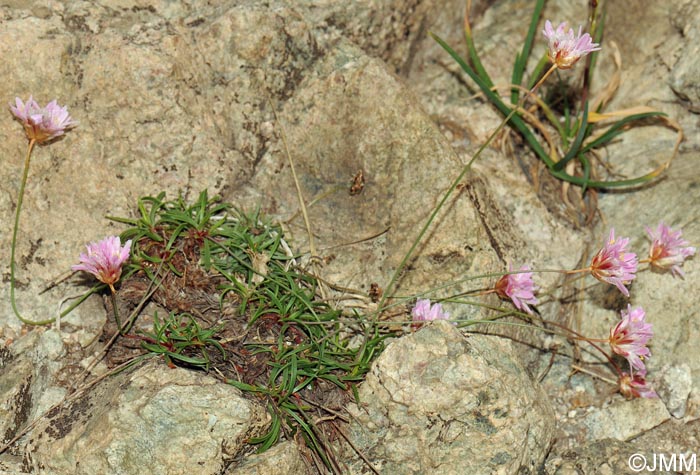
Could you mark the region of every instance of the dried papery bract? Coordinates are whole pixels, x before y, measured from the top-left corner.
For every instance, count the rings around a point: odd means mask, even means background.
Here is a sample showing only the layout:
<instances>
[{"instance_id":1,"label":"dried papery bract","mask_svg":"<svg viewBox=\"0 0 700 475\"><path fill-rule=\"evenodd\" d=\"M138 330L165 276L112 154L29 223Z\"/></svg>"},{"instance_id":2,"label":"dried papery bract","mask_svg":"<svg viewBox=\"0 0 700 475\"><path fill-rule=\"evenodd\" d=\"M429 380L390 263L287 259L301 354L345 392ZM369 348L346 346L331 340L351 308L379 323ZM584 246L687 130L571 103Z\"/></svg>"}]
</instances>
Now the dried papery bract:
<instances>
[{"instance_id":1,"label":"dried papery bract","mask_svg":"<svg viewBox=\"0 0 700 475\"><path fill-rule=\"evenodd\" d=\"M655 398L659 396L657 394L652 388L650 384L646 379L646 370L631 373L622 372L618 381L620 393L628 399L637 398Z\"/></svg>"}]
</instances>

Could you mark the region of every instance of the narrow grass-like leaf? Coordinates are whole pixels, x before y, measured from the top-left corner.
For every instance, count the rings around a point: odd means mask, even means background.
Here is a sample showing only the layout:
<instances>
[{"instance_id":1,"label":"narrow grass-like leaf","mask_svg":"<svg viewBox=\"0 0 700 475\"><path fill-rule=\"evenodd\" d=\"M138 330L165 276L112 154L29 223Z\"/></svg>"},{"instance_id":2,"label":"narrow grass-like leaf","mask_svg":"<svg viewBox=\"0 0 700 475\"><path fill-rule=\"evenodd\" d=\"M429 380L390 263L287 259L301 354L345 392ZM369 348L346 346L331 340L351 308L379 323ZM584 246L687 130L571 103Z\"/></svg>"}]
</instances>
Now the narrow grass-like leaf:
<instances>
[{"instance_id":1,"label":"narrow grass-like leaf","mask_svg":"<svg viewBox=\"0 0 700 475\"><path fill-rule=\"evenodd\" d=\"M431 35L440 45L460 66L465 73L478 85L482 92L504 117L510 114L511 110L490 88L458 54L436 34L430 33ZM553 162L537 140L521 117L517 113L511 117L510 122L520 134L521 133L531 148L536 154L550 169L554 162Z\"/></svg>"},{"instance_id":2,"label":"narrow grass-like leaf","mask_svg":"<svg viewBox=\"0 0 700 475\"><path fill-rule=\"evenodd\" d=\"M208 364L208 361L203 358L190 357L176 352L166 351L162 353L167 355L173 359L197 366L202 366Z\"/></svg>"},{"instance_id":3,"label":"narrow grass-like leaf","mask_svg":"<svg viewBox=\"0 0 700 475\"><path fill-rule=\"evenodd\" d=\"M250 392L269 394L269 391L265 388L258 386L251 385L240 381L231 379L227 379L225 383L235 387L243 391Z\"/></svg>"},{"instance_id":4,"label":"narrow grass-like leaf","mask_svg":"<svg viewBox=\"0 0 700 475\"><path fill-rule=\"evenodd\" d=\"M512 75L512 85L521 85L525 71L527 67L527 63L530 56L532 45L537 31L537 27L544 4L544 0L537 0L535 7L531 16L531 20L522 50L516 57ZM516 105L519 100L519 91L516 87L511 89L511 104Z\"/></svg>"},{"instance_id":5,"label":"narrow grass-like leaf","mask_svg":"<svg viewBox=\"0 0 700 475\"><path fill-rule=\"evenodd\" d=\"M319 442L312 429L306 420L306 416L301 407L294 405L286 405L287 413L298 425L302 430L302 434L307 442L321 458L324 463L327 467L331 466L330 462L323 447Z\"/></svg>"},{"instance_id":6,"label":"narrow grass-like leaf","mask_svg":"<svg viewBox=\"0 0 700 475\"><path fill-rule=\"evenodd\" d=\"M588 181L585 177L572 176L564 172L558 172L550 169L551 174L556 177L583 187L584 186L597 189L630 187L640 185L648 182L658 177L658 173L656 171L631 179L604 181Z\"/></svg>"},{"instance_id":7,"label":"narrow grass-like leaf","mask_svg":"<svg viewBox=\"0 0 700 475\"><path fill-rule=\"evenodd\" d=\"M137 226L139 222L139 220L137 219L121 217L112 216L108 214L105 218L118 223L125 224L132 226Z\"/></svg>"},{"instance_id":8,"label":"narrow grass-like leaf","mask_svg":"<svg viewBox=\"0 0 700 475\"><path fill-rule=\"evenodd\" d=\"M563 170L567 163L573 158L579 154L579 150L584 139L588 134L588 101L584 105L584 109L582 118L579 124L579 128L573 143L563 158L553 166L555 171L559 171Z\"/></svg>"},{"instance_id":9,"label":"narrow grass-like leaf","mask_svg":"<svg viewBox=\"0 0 700 475\"><path fill-rule=\"evenodd\" d=\"M650 112L646 113L641 113L628 116L616 122L612 125L600 136L587 144L582 148L581 152L584 153L592 149L599 147L624 132L623 128L629 123L638 120L651 117L666 117L667 114L660 112Z\"/></svg>"},{"instance_id":10,"label":"narrow grass-like leaf","mask_svg":"<svg viewBox=\"0 0 700 475\"><path fill-rule=\"evenodd\" d=\"M470 25L468 19L469 12L465 12L464 35L470 61L474 68L475 74L477 74L484 83L488 85L489 89L493 87L493 83L480 60L474 43Z\"/></svg>"},{"instance_id":11,"label":"narrow grass-like leaf","mask_svg":"<svg viewBox=\"0 0 700 475\"><path fill-rule=\"evenodd\" d=\"M226 280L217 284L220 308L232 299L240 301L239 311L252 327L261 316L267 320L260 326L262 340L244 343L245 349L239 353L263 361L266 367L263 373L254 375L256 383L227 380L229 384L243 391L267 396L272 423L266 433L248 442L259 445L259 451L264 451L278 440L283 430L290 438L299 430L308 445L327 464L328 459L315 433L316 428L304 412L298 393L308 388L316 389L319 380L325 380L343 389L348 389L342 378L357 380L369 369L369 362L364 356L357 359L357 350L350 350L338 334L340 312L317 298L318 282L314 277L290 266L289 261L299 256L288 256L283 243L283 229L268 223L258 212L246 213L236 210L228 215L231 205L208 198L205 190L191 206L180 196L174 201L164 201L164 194L139 200L140 220L120 220L134 226L123 233L135 239L131 262L124 275L142 272L150 279L156 279L151 264L166 265L170 274L181 275L189 268L175 269L182 260L173 258L185 252L190 266L193 251L199 255L198 264L208 273ZM155 313L152 332L144 334L142 347L152 355L161 355L169 365L176 364L207 368L212 364L212 347L226 359L225 347L216 339L218 328L201 328L199 319L185 313L173 313L162 319ZM265 341L270 337L276 338L273 342Z\"/></svg>"},{"instance_id":12,"label":"narrow grass-like leaf","mask_svg":"<svg viewBox=\"0 0 700 475\"><path fill-rule=\"evenodd\" d=\"M255 445L261 444L257 452L260 453L264 452L277 442L279 438L281 426L281 419L277 412L272 407L268 407L268 412L271 415L272 419L270 428L267 433L260 437L255 437L248 439L248 443Z\"/></svg>"}]
</instances>

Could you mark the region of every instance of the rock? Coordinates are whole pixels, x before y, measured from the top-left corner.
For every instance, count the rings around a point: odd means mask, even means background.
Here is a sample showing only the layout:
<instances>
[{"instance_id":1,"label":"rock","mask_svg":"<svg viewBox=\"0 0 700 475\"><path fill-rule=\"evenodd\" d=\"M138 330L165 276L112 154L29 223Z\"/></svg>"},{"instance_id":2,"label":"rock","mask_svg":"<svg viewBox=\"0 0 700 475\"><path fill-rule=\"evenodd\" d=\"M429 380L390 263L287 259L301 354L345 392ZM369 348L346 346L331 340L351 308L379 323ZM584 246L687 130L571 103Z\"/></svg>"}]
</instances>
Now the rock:
<instances>
[{"instance_id":1,"label":"rock","mask_svg":"<svg viewBox=\"0 0 700 475\"><path fill-rule=\"evenodd\" d=\"M620 399L603 408L595 408L583 418L582 425L586 432L586 438L593 441L611 438L627 441L667 421L670 417L662 401L657 398L649 399L638 398L629 401Z\"/></svg>"},{"instance_id":2,"label":"rock","mask_svg":"<svg viewBox=\"0 0 700 475\"><path fill-rule=\"evenodd\" d=\"M700 9L695 1L686 1L677 3L671 22L677 28L678 32L684 39L685 47L681 53L675 56L676 60L668 80L670 86L679 98L688 108L693 113L700 113L700 69L697 62L692 60L700 53L700 29L696 20L700 17Z\"/></svg>"},{"instance_id":3,"label":"rock","mask_svg":"<svg viewBox=\"0 0 700 475\"><path fill-rule=\"evenodd\" d=\"M238 390L202 373L179 368L172 369L160 361L155 360L107 378L86 394L49 413L27 438L25 450L29 465L38 473L52 474L139 473L164 474L219 474L246 446L246 439L261 434L269 420L264 408L242 397Z\"/></svg>"},{"instance_id":4,"label":"rock","mask_svg":"<svg viewBox=\"0 0 700 475\"><path fill-rule=\"evenodd\" d=\"M33 420L45 410L62 399L66 392L64 388L56 385L55 376L64 366L65 348L58 333L52 330L31 332L15 342L10 349L4 348L0 349L0 445L7 443L29 422Z\"/></svg>"},{"instance_id":5,"label":"rock","mask_svg":"<svg viewBox=\"0 0 700 475\"><path fill-rule=\"evenodd\" d=\"M86 300L60 320L60 329L58 323L54 324L65 344L71 346L77 346L83 351L87 353L96 348L99 344L99 338L102 334L103 328L108 318L114 320L113 314L107 314L105 307L103 297L96 295L90 295Z\"/></svg>"},{"instance_id":6,"label":"rock","mask_svg":"<svg viewBox=\"0 0 700 475\"><path fill-rule=\"evenodd\" d=\"M688 457L694 452L693 448L698 446L700 442L700 420L688 421L684 421L677 419L672 419L667 422L633 440L632 443L640 449L648 453L652 452L677 455L684 454ZM684 470L677 470L681 472Z\"/></svg>"},{"instance_id":7,"label":"rock","mask_svg":"<svg viewBox=\"0 0 700 475\"><path fill-rule=\"evenodd\" d=\"M311 473L305 463L294 441L286 441L278 444L261 454L250 455L244 458L239 464L231 465L223 475L286 475L290 474L299 475L303 475Z\"/></svg>"},{"instance_id":8,"label":"rock","mask_svg":"<svg viewBox=\"0 0 700 475\"><path fill-rule=\"evenodd\" d=\"M665 423L636 437L631 441L625 442L615 439L608 439L582 444L549 457L545 465L544 473L548 475L574 475L583 474L608 475L634 473L657 473L662 474L691 473L696 466L694 450L700 440L700 420L686 423L673 419Z\"/></svg>"},{"instance_id":9,"label":"rock","mask_svg":"<svg viewBox=\"0 0 700 475\"><path fill-rule=\"evenodd\" d=\"M247 208L260 208L287 224L296 251L307 252L306 235L282 137L284 132L296 167L326 278L338 284L367 290L372 282L384 287L442 192L501 119L459 79L456 66L425 32L434 30L463 52L462 0L306 1L185 2L128 0L110 2L12 0L0 6L0 48L5 66L0 76L9 94L66 104L80 126L55 143L35 149L24 204L18 250L18 303L27 316L53 315L60 299L92 284L91 278L79 277L40 293L75 262L85 243L124 230L103 217L132 215L137 197L164 191L190 200L205 188ZM687 213L699 207L697 105L698 7L689 0L672 0L635 9L611 2L593 95L611 78L614 39L623 58L622 83L606 110L645 105L661 109L686 128L687 141L664 179L632 192L599 194L601 214L644 255L648 244L642 228L662 220L683 230L686 240L700 243L700 224ZM521 170L519 148L510 154L487 151L435 222L403 277L400 290L405 295L467 276L503 270L509 261L547 268L571 268L589 258L608 230L582 231L567 224L559 184L537 195ZM6 439L63 395L61 370L76 358L71 352L92 352L104 318L96 297L62 322L61 332L20 338L22 327L9 308L9 286L0 287L0 337L14 341L12 363L0 369L0 435ZM656 383L668 410L688 420L700 416L700 390L698 257L685 263L686 280L655 272L640 273L632 286L632 304L644 306L655 330L649 376ZM501 421L522 410L520 403L507 415L470 412L478 394L467 401L453 400L419 387L417 403L393 380L387 382L415 412L387 399L391 410L373 406L355 408L381 416L365 437L375 461L390 472L407 454L406 472L449 458L444 449L427 453L436 429L426 429L432 419L448 438L461 426L479 442L472 446L458 437L451 444L459 465L463 453L481 455L486 432L507 439ZM594 439L658 432L654 425L668 418L662 403L613 400L597 386L578 384L585 407L574 407L587 423L571 440L594 452L608 446ZM527 27L520 14L522 1L473 1L472 23L481 57L498 84L508 83L512 61ZM554 302L539 307L541 314L596 338L604 337L628 301L610 295L589 278L566 307ZM672 131L645 128L629 131L607 149L613 171L633 175L665 161L676 137ZM463 341L442 335L457 350L425 349L437 366L459 358L483 361L469 351L498 351L490 366L466 368L470 377L508 374L507 381L526 384L495 362L514 359L509 344L478 336ZM11 223L26 142L20 126L6 113L0 135L7 166L0 167L0 213ZM513 424L512 441L519 442L528 471L541 459L552 417L525 431L526 414ZM586 19L584 3L548 2L544 17L579 24ZM35 464L44 463L62 443L34 432ZM618 453L602 452L611 459L586 466L593 473L621 473L626 470ZM106 381L93 405L103 408L125 396ZM500 392L481 402L484 412L513 397L509 388L495 380ZM0 234L0 262L9 261L10 232ZM465 305L449 310L461 319L480 315L481 310ZM543 288L558 284L557 274L537 275ZM491 460L497 470L515 462L502 453ZM351 196L349 188L362 170L365 188ZM428 406L448 405L445 421L435 417ZM289 445L268 455L289 455L292 468L297 456ZM264 456L246 458L245 469L266 464ZM536 396L533 413L546 413L544 397ZM106 427L101 415L90 413L96 431ZM561 73L567 80L578 81L582 68ZM569 384L568 359L561 373L561 385ZM545 46L538 37L530 67ZM0 470L15 466L15 460L0 458ZM77 453L101 463L98 451ZM466 411L466 422L450 419L457 411ZM473 282L462 282L454 291L474 289ZM412 371L422 361L401 361ZM386 396L383 384L366 384ZM665 373L664 367L681 368L681 374ZM383 359L376 372L383 375L388 363ZM584 352L582 364L598 360ZM514 362L512 372L528 379ZM559 341L558 355L570 356ZM96 438L87 432L74 442Z\"/></svg>"},{"instance_id":10,"label":"rock","mask_svg":"<svg viewBox=\"0 0 700 475\"><path fill-rule=\"evenodd\" d=\"M693 384L690 367L686 364L676 366L667 366L661 369L656 378L658 382L655 386L655 390L665 405L670 414L674 417L681 418L685 415L688 397L691 391Z\"/></svg>"},{"instance_id":11,"label":"rock","mask_svg":"<svg viewBox=\"0 0 700 475\"><path fill-rule=\"evenodd\" d=\"M358 46L367 54L382 60L400 74L410 68L419 44L425 39L427 27L438 11L453 6L442 1L392 0L377 2L348 2L341 0L325 1L322 9L316 0L299 0L294 5L303 10L304 16L330 40L336 41L340 38L351 41Z\"/></svg>"},{"instance_id":12,"label":"rock","mask_svg":"<svg viewBox=\"0 0 700 475\"><path fill-rule=\"evenodd\" d=\"M379 61L369 58L350 45L340 45L315 66L315 70L295 96L289 99L279 116L291 150L306 150L304 158L295 164L304 196L320 197L309 210L309 218L316 235L316 246L327 249L324 276L334 282L346 282L367 291L372 281L385 285L410 247L433 206L457 175L460 166L457 158L424 112L415 105L416 99ZM458 191L448 202L424 240L402 281L402 293L414 292L434 285L431 276L439 275L446 280L457 280L471 270L501 267L468 197ZM274 152L263 157L243 195L274 204L276 214L296 213L298 202L286 155ZM366 181L363 191L353 197L349 192L352 177L362 170ZM306 233L294 221L292 228L296 242L305 242ZM465 317L475 313L475 308L464 307ZM265 184L274 180L276 184L272 191ZM332 215L333 226L322 224ZM293 153L293 160L299 160L298 153Z\"/></svg>"},{"instance_id":13,"label":"rock","mask_svg":"<svg viewBox=\"0 0 700 475\"><path fill-rule=\"evenodd\" d=\"M0 433L2 437L0 442L5 443L12 439L30 418L31 408L31 384L34 376L31 358L26 355L21 359L4 347L0 351ZM34 342L38 341L38 333L32 331L30 335Z\"/></svg>"},{"instance_id":14,"label":"rock","mask_svg":"<svg viewBox=\"0 0 700 475\"><path fill-rule=\"evenodd\" d=\"M377 360L359 391L360 404L348 407L352 417L350 436L354 444L381 473L402 474L429 473L438 470L443 474L464 474L516 473L521 469L534 474L547 454L554 432L553 412L546 395L529 377L517 360L508 340L480 335L466 337L447 322L438 322L391 343ZM362 462L358 461L352 465L353 473L364 473Z\"/></svg>"},{"instance_id":15,"label":"rock","mask_svg":"<svg viewBox=\"0 0 700 475\"><path fill-rule=\"evenodd\" d=\"M634 473L653 468L655 449L642 449L636 442L624 442L613 439L606 439L570 450L560 456L551 457L547 461L544 474L549 475L613 475L627 473ZM676 471L652 470L656 474L670 475Z\"/></svg>"},{"instance_id":16,"label":"rock","mask_svg":"<svg viewBox=\"0 0 700 475\"><path fill-rule=\"evenodd\" d=\"M0 475L29 475L30 472L23 470L23 466L22 462L21 457L13 456L6 454L2 454L4 455L0 455Z\"/></svg>"}]
</instances>

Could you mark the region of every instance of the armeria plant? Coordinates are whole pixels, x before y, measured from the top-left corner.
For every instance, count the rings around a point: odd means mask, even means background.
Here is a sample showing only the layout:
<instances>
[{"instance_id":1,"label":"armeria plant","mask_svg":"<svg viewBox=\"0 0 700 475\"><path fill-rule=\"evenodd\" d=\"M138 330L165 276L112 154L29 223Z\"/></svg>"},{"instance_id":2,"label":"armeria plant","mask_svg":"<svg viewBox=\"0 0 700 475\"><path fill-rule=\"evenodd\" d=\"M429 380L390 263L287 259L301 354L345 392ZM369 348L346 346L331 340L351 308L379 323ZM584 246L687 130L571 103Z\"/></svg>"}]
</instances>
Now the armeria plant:
<instances>
[{"instance_id":1,"label":"armeria plant","mask_svg":"<svg viewBox=\"0 0 700 475\"><path fill-rule=\"evenodd\" d=\"M193 204L182 199L166 200L164 194L141 198L138 204L138 216L134 218L115 217L111 218L130 227L120 235L131 243L131 258L126 264L120 291L140 297L149 281L158 285L151 299L169 310L169 315L161 319L155 316L152 330L138 329L124 336L130 339L141 339L143 350L162 356L168 364L206 369L265 405L271 415L271 424L266 433L248 440L263 452L285 435L288 439L298 434L319 458L321 464L332 467L335 463L328 450L328 437L317 422L330 414L323 408L334 401L356 397L355 384L363 379L373 358L381 351L386 335L380 335L376 328L360 328L373 335L365 345L350 346L343 314L319 296L319 281L301 268L286 241L281 227L271 223L258 212L243 212L203 191ZM123 328L134 328L129 320Z\"/></svg>"},{"instance_id":2,"label":"armeria plant","mask_svg":"<svg viewBox=\"0 0 700 475\"><path fill-rule=\"evenodd\" d=\"M602 48L580 26L577 34L564 22L555 27L547 19L542 33L548 44L546 56L535 69L531 86L521 98L520 90L544 1L537 1L523 51L516 57L510 107L494 90L494 85L480 61L475 48L467 15L464 19L469 61L463 59L437 35L431 34L478 86L486 97L505 118L478 149L439 201L393 275L380 301L378 313L387 309L386 300L390 297L399 276L438 213L479 156L505 126L509 125L522 135L532 150L545 164L554 177L578 185L583 189L634 186L655 178L667 165L638 178L609 181L594 180L588 153L605 144L624 131L629 124L640 119L663 116L661 112L649 111L638 114L629 114L594 137L589 114L588 91L584 91L579 117L574 126L571 122L571 109L567 110L566 126L563 130L558 119L552 119L551 111L545 107L545 114L561 134L562 143L570 147L565 154L558 157L556 147L546 152L524 118L523 106L554 71L570 69L582 59L593 55ZM629 238L616 238L614 229L610 230L608 241L593 257L589 266L581 269L555 271L567 274L588 273L600 281L616 286L625 297L629 297L628 284L635 278L639 262L646 262L656 269L670 270L673 275L683 275L680 265L697 250L681 238L681 231L674 231L661 222L655 231L646 228L652 242L648 258L638 262L636 254L628 251ZM555 322L546 322L561 329L568 337L588 342L606 357L618 374L618 390L627 397L654 397L655 393L646 380L646 368L643 361L650 356L647 344L652 335L651 325L644 322L646 314L641 307L631 307L621 313L621 321L612 328L607 339L588 338ZM511 300L521 316L531 318L535 315L532 308L539 303L535 295L537 288L532 279L533 271L526 265L514 272L512 266L489 290L476 291L472 294L495 293L504 299ZM412 311L414 329L428 320L450 319L439 303L432 304L429 299L418 299ZM612 355L623 356L629 363L629 372L620 368ZM579 163L581 175L572 174L577 169L566 165L575 159ZM612 354L601 348L598 342L608 342ZM587 69L588 85L591 72L589 59ZM602 28L597 28L597 38L602 37ZM600 113L600 103L594 113ZM593 19L598 14L594 8Z\"/></svg>"},{"instance_id":3,"label":"armeria plant","mask_svg":"<svg viewBox=\"0 0 700 475\"><path fill-rule=\"evenodd\" d=\"M670 160L653 170L638 177L618 180L603 180L596 165L598 161L598 151L633 125L642 124L644 120L656 120L679 131L679 140L671 157L675 154L682 135L678 127L666 120L664 113L644 107L639 107L607 113L602 110L610 97L605 95L591 99L590 85L602 37L604 15L600 11L602 2L596 2L591 11L591 34L582 32L581 26L576 34L564 21L556 27L547 19L542 34L548 43L546 54L540 59L524 86L528 64L545 0L536 0L528 31L521 51L516 55L511 79L509 100L498 95L496 86L480 60L469 22L469 1L465 15L465 36L468 55L467 61L435 33L430 34L458 64L495 108L506 118L503 122L519 134L535 156L544 163L549 173L555 178L580 186L582 190L637 186L658 177L670 164ZM580 103L572 103L564 93L563 116L558 116L556 112L558 104L548 104L546 98L537 98L536 105L541 111L541 117L534 117L532 113L523 109L527 99L536 97L535 92L553 72L570 70L582 59L586 61L583 86L579 91ZM559 136L559 144L552 139L549 128L554 129ZM521 98L521 90L527 93Z\"/></svg>"},{"instance_id":4,"label":"armeria plant","mask_svg":"<svg viewBox=\"0 0 700 475\"><path fill-rule=\"evenodd\" d=\"M28 139L28 143L15 214L11 248L10 279L10 295L12 309L19 320L28 325L45 325L55 321L56 317L43 320L31 320L21 315L16 302L16 249L23 199L28 177L31 158L35 145L47 145L62 137L66 132L77 126L78 122L71 118L66 107L61 107L55 99L42 108L31 96L25 103L17 96L14 105L10 104L10 110L14 117L22 124ZM87 246L87 253L80 255L81 264L73 266L73 270L82 270L91 273L110 288L114 304L115 318L121 330L116 302L114 284L120 279L122 266L129 256L131 242L129 241L122 248L118 237L113 236ZM95 291L99 290L100 286L95 286L60 314L58 318L65 316Z\"/></svg>"},{"instance_id":5,"label":"armeria plant","mask_svg":"<svg viewBox=\"0 0 700 475\"><path fill-rule=\"evenodd\" d=\"M566 24L561 24L555 32L548 21L544 34L549 36L549 49L547 57L552 59L552 65L520 100L514 107L508 107L492 90L493 85L480 62L474 48L467 22L465 21L466 36L471 58L474 64L474 69L436 35L431 33L434 39L455 59L462 68L479 86L487 97L505 117L500 124L477 150L452 183L433 210L391 279L379 305L380 310L393 289L397 279L441 209L471 168L475 161L508 123L520 124L524 130L528 130L520 115L520 110L528 98L533 95L549 76L559 68L569 69L583 57L599 49L598 44L592 42L588 32L582 35L580 29L578 37L574 36L573 30L565 33ZM528 57L537 22L539 11L533 18L528 39L523 55ZM591 186L589 180L583 183L571 176L571 181ZM556 176L561 173L553 169L552 173ZM537 147L542 148L536 140ZM522 63L521 68L526 67Z\"/></svg>"},{"instance_id":6,"label":"armeria plant","mask_svg":"<svg viewBox=\"0 0 700 475\"><path fill-rule=\"evenodd\" d=\"M638 262L647 263L654 270L663 272L668 271L675 277L684 275L681 266L685 260L695 254L696 249L682 238L682 232L673 230L662 222L654 232L647 228L651 243L647 259L638 260L637 255L627 249L629 238L616 238L612 228L608 240L592 259L590 265L580 269L555 271L566 274L588 273L599 281L616 286L625 297L629 297L629 291L626 286L634 280L638 271ZM620 321L610 329L609 337L604 339L588 338L569 328L554 322L542 320L543 322L561 329L564 335L575 340L586 341L604 355L618 375L618 390L627 397L656 397L655 393L646 379L647 372L644 360L652 356L647 345L653 334L652 325L645 322L646 314L642 307L629 306L622 311ZM528 266L522 266L520 271L513 271L511 265L510 271L498 280L490 290L474 292L480 294L496 293L502 298L510 301L528 320L536 316L531 306L539 304L535 294L537 287L533 280L533 273ZM426 320L449 320L449 314L443 311L440 303L431 304L430 299L417 299L412 312L414 328L421 326ZM620 367L614 358L614 354L625 358L629 364L629 371ZM604 351L597 343L609 343L611 352Z\"/></svg>"},{"instance_id":7,"label":"armeria plant","mask_svg":"<svg viewBox=\"0 0 700 475\"><path fill-rule=\"evenodd\" d=\"M163 194L139 199L137 218L112 218L130 227L123 233L89 245L72 270L90 273L102 283L94 289L109 288L119 336L140 340L143 352L162 356L169 365L181 364L214 372L227 383L260 400L268 408L272 421L267 433L249 440L265 451L283 435L290 439L299 433L323 465L336 472L341 472L329 449L328 435L317 424L325 414L338 414L326 405L349 393L357 399L356 383L362 380L391 331L381 331L378 319L364 319L358 314L347 315L319 296L320 281L301 268L285 240L282 228L268 222L258 212L245 213L208 196L205 190L192 205L181 198L168 202ZM595 135L591 117L600 113L600 104L591 107L585 90L580 108L569 107L564 127L552 120L567 151L560 155L556 146L546 152L532 128L527 125L522 107L555 71L566 71L587 57L587 70L590 77L590 56L600 50L601 26L594 23L595 36L545 21L543 33L548 45L546 58L536 67L523 97L520 91L543 3L537 1L523 51L516 57L509 104L494 92L492 81L479 61L467 20L464 24L470 61L463 60L439 37L432 35L470 77L505 118L481 146L445 192L392 277L380 299L376 315L386 310L399 276L439 212L479 156L507 124L515 129L556 178L587 188L633 186L657 177L660 169L638 178L613 181L596 180L589 154L618 135L634 120L663 115L653 110L627 116ZM612 228L605 243L583 269L555 271L567 274L588 274L603 283L615 286L625 297L629 297L628 284L635 279L640 262L682 278L682 264L697 251L684 240L681 232L660 223L655 230L646 228L652 243L647 258L640 260L628 249L629 239L617 237ZM655 393L648 381L645 361L652 356L648 346L654 332L643 308L628 305L605 339L588 338L555 322L547 322L572 339L585 341L602 353L616 370L619 392L628 397L655 397ZM11 271L11 302L18 319L27 324L47 324L54 320L34 321L20 316L15 299L15 254L22 202L33 146L48 144L77 124L54 100L42 109L31 97L25 104L18 98L10 111L22 123L29 141L17 205L12 242ZM510 266L489 288L473 294L494 294L511 302L517 310L504 313L531 319L537 318L538 292L530 265ZM421 297L413 306L411 326L414 330L434 320L451 320L440 304ZM139 307L150 298L169 310L163 319L154 314L152 329L134 328ZM117 298L121 290L124 305L130 305L129 295L137 294L141 302L122 325ZM365 338L359 346L350 343L351 337L362 334ZM552 111L543 106L546 118ZM620 367L620 357L628 364Z\"/></svg>"},{"instance_id":8,"label":"armeria plant","mask_svg":"<svg viewBox=\"0 0 700 475\"><path fill-rule=\"evenodd\" d=\"M194 204L187 204L182 198L166 202L163 194L138 200L139 218L113 218L131 227L120 236L110 236L88 245L72 269L89 273L101 282L60 315L65 315L93 292L108 287L118 331L108 346L116 341L116 336L140 340L144 354L161 355L170 367L178 364L214 372L226 382L259 399L269 409L272 421L267 433L249 440L265 451L283 435L290 438L299 433L323 466L340 471L329 450L328 437L316 421L334 411L325 407L325 394L335 401L358 395L354 385L363 379L371 361L381 350L386 336L369 327L367 331L375 336L359 347L352 347L342 333L341 313L318 296L319 281L299 268L280 227L270 224L258 212L247 214L209 197L205 190ZM11 303L16 316L27 325L46 325L57 319L33 320L21 316L16 303L16 248L23 198L28 176L31 155L35 145L47 145L78 124L54 100L42 109L31 96L26 103L17 98L10 112L22 123L29 141L17 204L11 254ZM152 298L170 311L164 319L153 316L152 330L139 329L131 334L140 309ZM131 294L137 293L140 300L125 322L120 321L118 294L125 286ZM126 295L122 300L128 307L129 301Z\"/></svg>"},{"instance_id":9,"label":"armeria plant","mask_svg":"<svg viewBox=\"0 0 700 475\"><path fill-rule=\"evenodd\" d=\"M79 256L80 264L72 266L72 270L77 271L84 271L90 273L100 281L108 286L110 291L115 319L120 333L124 331L120 321L118 307L116 299L116 291L114 286L119 280L121 276L124 263L128 260L131 248L131 240L127 240L122 248L119 236L110 236L96 243L91 243L87 245L87 252Z\"/></svg>"},{"instance_id":10,"label":"armeria plant","mask_svg":"<svg viewBox=\"0 0 700 475\"><path fill-rule=\"evenodd\" d=\"M69 114L67 108L59 106L56 100L50 102L43 108L30 96L25 104L19 97L15 99L15 104L10 104L10 110L13 115L22 125L25 131L28 141L23 170L16 206L11 246L10 273L10 294L11 306L17 318L25 324L34 325L44 325L54 322L56 318L40 320L33 320L25 317L20 313L16 300L16 249L23 199L28 178L32 153L36 145L47 145L58 139L78 124ZM96 289L93 289L59 315L63 316L67 314Z\"/></svg>"}]
</instances>

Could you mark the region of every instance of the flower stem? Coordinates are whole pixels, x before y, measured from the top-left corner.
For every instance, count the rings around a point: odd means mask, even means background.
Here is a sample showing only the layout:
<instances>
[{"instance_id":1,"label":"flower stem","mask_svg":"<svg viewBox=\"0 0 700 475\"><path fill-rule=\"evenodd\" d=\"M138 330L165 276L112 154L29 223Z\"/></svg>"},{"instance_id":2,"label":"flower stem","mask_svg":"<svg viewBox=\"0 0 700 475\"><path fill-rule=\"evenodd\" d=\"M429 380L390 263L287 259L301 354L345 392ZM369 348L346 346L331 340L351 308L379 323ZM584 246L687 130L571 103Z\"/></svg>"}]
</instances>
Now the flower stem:
<instances>
[{"instance_id":1,"label":"flower stem","mask_svg":"<svg viewBox=\"0 0 700 475\"><path fill-rule=\"evenodd\" d=\"M463 168L461 172L447 190L438 204L434 209L407 253L406 254L393 274L391 279L384 292L377 308L377 317L383 310L384 303L394 288L395 283L420 242L437 215L471 167L474 162L523 105L526 101L557 68L556 65L552 65L550 68L534 86L522 97L518 103L503 120L482 145L478 149L467 164Z\"/></svg>"},{"instance_id":2,"label":"flower stem","mask_svg":"<svg viewBox=\"0 0 700 475\"><path fill-rule=\"evenodd\" d=\"M617 373L621 375L621 370L610 355L600 347L597 343L609 342L609 339L595 339L586 337L583 335L564 325L553 321L541 319L543 323L555 326L569 333L572 339L585 341L602 354L615 369Z\"/></svg>"},{"instance_id":3,"label":"flower stem","mask_svg":"<svg viewBox=\"0 0 700 475\"><path fill-rule=\"evenodd\" d=\"M116 297L116 292L112 284L109 284L110 290L111 299L114 313L114 315L118 330L120 335L124 335L125 331L122 327L119 316L118 307Z\"/></svg>"},{"instance_id":4,"label":"flower stem","mask_svg":"<svg viewBox=\"0 0 700 475\"><path fill-rule=\"evenodd\" d=\"M493 293L495 293L498 291L494 288L489 288L491 289L484 289L478 290L471 292L465 292L465 294L470 296L471 297L481 296L486 295Z\"/></svg>"},{"instance_id":5,"label":"flower stem","mask_svg":"<svg viewBox=\"0 0 700 475\"><path fill-rule=\"evenodd\" d=\"M19 312L16 302L15 295L16 281L15 277L16 269L16 264L15 260L17 236L19 228L19 224L24 191L25 191L29 168L31 154L36 141L35 139L31 139L28 145L20 188L17 203L15 217L11 247L10 288L11 306L17 318L25 324L32 325L45 325L54 322L56 318L38 321L34 321L24 318Z\"/></svg>"},{"instance_id":6,"label":"flower stem","mask_svg":"<svg viewBox=\"0 0 700 475\"><path fill-rule=\"evenodd\" d=\"M618 382L605 377L593 371L588 370L583 367L579 366L575 364L571 364L571 368L579 372L584 373L597 378L612 385L617 386Z\"/></svg>"},{"instance_id":7,"label":"flower stem","mask_svg":"<svg viewBox=\"0 0 700 475\"><path fill-rule=\"evenodd\" d=\"M590 266L588 267L579 269L569 270L564 270L559 272L565 274L570 275L577 274L585 272L589 272L591 271L591 267Z\"/></svg>"}]
</instances>

